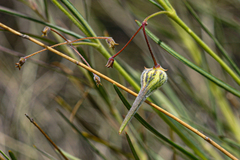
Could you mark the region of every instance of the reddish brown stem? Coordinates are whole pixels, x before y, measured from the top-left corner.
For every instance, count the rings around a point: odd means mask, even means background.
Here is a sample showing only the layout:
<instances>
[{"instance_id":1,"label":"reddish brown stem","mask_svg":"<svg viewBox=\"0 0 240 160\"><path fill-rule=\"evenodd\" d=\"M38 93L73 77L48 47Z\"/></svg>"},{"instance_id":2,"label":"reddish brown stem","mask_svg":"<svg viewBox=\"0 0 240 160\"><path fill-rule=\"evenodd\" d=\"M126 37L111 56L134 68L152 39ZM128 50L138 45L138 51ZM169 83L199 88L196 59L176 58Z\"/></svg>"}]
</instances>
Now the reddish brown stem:
<instances>
[{"instance_id":1,"label":"reddish brown stem","mask_svg":"<svg viewBox=\"0 0 240 160\"><path fill-rule=\"evenodd\" d=\"M139 27L139 28L131 38L120 51L119 51L114 55L110 58L114 58L123 51L132 40L142 28L142 26Z\"/></svg>"},{"instance_id":2,"label":"reddish brown stem","mask_svg":"<svg viewBox=\"0 0 240 160\"><path fill-rule=\"evenodd\" d=\"M143 32L147 45L149 50L154 63L154 68L159 68L160 66L157 62L155 57L151 49L148 39L146 34L145 27L147 24L147 22L145 21L143 21L141 27L142 25L143 31Z\"/></svg>"},{"instance_id":3,"label":"reddish brown stem","mask_svg":"<svg viewBox=\"0 0 240 160\"><path fill-rule=\"evenodd\" d=\"M87 66L91 67L87 61L85 59L77 50L75 47L73 47L71 43L69 43L72 49L77 53ZM49 29L54 32L64 39L65 41L69 42L69 40L68 40L58 32L55 30L51 28Z\"/></svg>"}]
</instances>

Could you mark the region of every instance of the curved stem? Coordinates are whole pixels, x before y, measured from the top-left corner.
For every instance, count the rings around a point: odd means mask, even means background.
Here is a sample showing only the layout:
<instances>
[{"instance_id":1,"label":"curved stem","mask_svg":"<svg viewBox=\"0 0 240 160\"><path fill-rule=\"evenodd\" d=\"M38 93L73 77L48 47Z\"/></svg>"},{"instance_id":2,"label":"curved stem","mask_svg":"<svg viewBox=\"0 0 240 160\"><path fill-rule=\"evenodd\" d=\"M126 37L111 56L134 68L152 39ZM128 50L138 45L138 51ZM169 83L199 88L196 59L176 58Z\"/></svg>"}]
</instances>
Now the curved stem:
<instances>
[{"instance_id":1,"label":"curved stem","mask_svg":"<svg viewBox=\"0 0 240 160\"><path fill-rule=\"evenodd\" d=\"M182 20L178 17L174 9L170 7L162 0L158 0L158 1L163 8L168 11L168 16L186 31L201 47L211 56L223 67L236 82L239 86L240 84L240 78L238 76L225 62L214 52L196 35ZM152 15L149 19L157 15L160 15L157 13L160 13L164 11L160 11Z\"/></svg>"},{"instance_id":2,"label":"curved stem","mask_svg":"<svg viewBox=\"0 0 240 160\"><path fill-rule=\"evenodd\" d=\"M230 58L229 54L220 43L217 38L213 35L201 21L197 14L194 10L186 0L183 1L188 9L191 13L201 26L204 31L212 38L218 48L226 59L232 66L235 71L236 71L239 76L240 76L240 70L234 61Z\"/></svg>"},{"instance_id":3,"label":"curved stem","mask_svg":"<svg viewBox=\"0 0 240 160\"><path fill-rule=\"evenodd\" d=\"M212 51L212 49L205 44L189 27L176 15L169 17L173 20L183 28L188 34L192 36L193 40L194 38L196 42L210 55L223 67L236 82L239 86L240 84L240 79L236 73L219 57L216 53Z\"/></svg>"},{"instance_id":4,"label":"curved stem","mask_svg":"<svg viewBox=\"0 0 240 160\"><path fill-rule=\"evenodd\" d=\"M71 41L68 41L60 43L50 46L51 48L66 44L71 43L73 43L73 45L79 45L81 44L86 45L90 45L95 47L99 47L99 45L95 43L84 42L74 43L82 40L93 39L107 39L110 37L84 37L86 38L82 38ZM41 50L40 50L29 55L24 57L26 59L27 59L37 54L46 50L48 49L45 48Z\"/></svg>"},{"instance_id":5,"label":"curved stem","mask_svg":"<svg viewBox=\"0 0 240 160\"><path fill-rule=\"evenodd\" d=\"M123 48L114 55L111 57L114 58L123 51L132 40L142 28L142 26L139 27L139 28L135 33L125 45Z\"/></svg>"},{"instance_id":6,"label":"curved stem","mask_svg":"<svg viewBox=\"0 0 240 160\"><path fill-rule=\"evenodd\" d=\"M147 24L144 20L144 22L142 24L143 31L146 42L149 50L154 63L154 66L155 68L160 67L156 60L156 59L151 49L148 39L146 34L145 27Z\"/></svg>"},{"instance_id":7,"label":"curved stem","mask_svg":"<svg viewBox=\"0 0 240 160\"><path fill-rule=\"evenodd\" d=\"M113 80L97 71L87 66L80 62L79 62L72 58L52 48L33 38L25 35L1 23L0 22L0 27L1 27L11 32L12 33L22 37L34 43L47 49L52 52L82 67L108 81L113 84L114 84L120 88L124 89L126 91L131 94L135 96L139 95L126 87ZM229 157L235 160L237 160L237 158L223 148L215 142L208 137L203 134L196 129L192 127L183 121L171 114L155 104L151 102L146 100L145 102L158 110L164 114L170 117L179 123L198 135L222 152Z\"/></svg>"},{"instance_id":8,"label":"curved stem","mask_svg":"<svg viewBox=\"0 0 240 160\"><path fill-rule=\"evenodd\" d=\"M161 11L154 13L150 15L144 19L144 22L147 22L149 19L161 14L165 14L169 15L171 13L168 11Z\"/></svg>"}]
</instances>

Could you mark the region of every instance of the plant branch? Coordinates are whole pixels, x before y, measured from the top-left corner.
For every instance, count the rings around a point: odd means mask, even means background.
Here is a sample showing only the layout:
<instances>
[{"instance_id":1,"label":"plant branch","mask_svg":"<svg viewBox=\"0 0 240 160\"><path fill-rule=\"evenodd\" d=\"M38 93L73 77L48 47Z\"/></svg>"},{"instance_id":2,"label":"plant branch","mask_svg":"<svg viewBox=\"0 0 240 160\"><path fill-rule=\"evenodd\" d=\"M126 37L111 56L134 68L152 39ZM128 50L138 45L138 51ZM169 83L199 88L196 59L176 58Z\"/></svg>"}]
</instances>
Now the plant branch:
<instances>
[{"instance_id":1,"label":"plant branch","mask_svg":"<svg viewBox=\"0 0 240 160\"><path fill-rule=\"evenodd\" d=\"M158 2L162 5L165 10L169 11L169 12L168 16L186 31L201 47L211 56L226 70L231 77L235 80L238 85L240 85L240 79L236 73L218 56L213 50L198 37L183 21L179 18L174 9L170 7L162 0L158 0Z\"/></svg>"},{"instance_id":2,"label":"plant branch","mask_svg":"<svg viewBox=\"0 0 240 160\"><path fill-rule=\"evenodd\" d=\"M1 27L17 35L27 39L43 47L68 60L82 67L106 80L133 95L137 97L138 94L136 93L124 86L101 73L72 58L50 47L35 39L21 33L1 23L0 22L0 27ZM234 160L237 160L237 158L223 148L211 139L205 135L178 118L163 109L155 104L147 100L145 102L151 106L158 110L164 114L170 117L179 123L193 132L205 140L216 148L222 152L226 155Z\"/></svg>"},{"instance_id":3,"label":"plant branch","mask_svg":"<svg viewBox=\"0 0 240 160\"><path fill-rule=\"evenodd\" d=\"M41 126L37 126L39 125L31 118L26 114L25 115L30 121L30 122L34 124L34 126L36 126L39 130L47 139L57 150L65 160L69 160L68 159L57 146L47 135L40 127Z\"/></svg>"}]
</instances>

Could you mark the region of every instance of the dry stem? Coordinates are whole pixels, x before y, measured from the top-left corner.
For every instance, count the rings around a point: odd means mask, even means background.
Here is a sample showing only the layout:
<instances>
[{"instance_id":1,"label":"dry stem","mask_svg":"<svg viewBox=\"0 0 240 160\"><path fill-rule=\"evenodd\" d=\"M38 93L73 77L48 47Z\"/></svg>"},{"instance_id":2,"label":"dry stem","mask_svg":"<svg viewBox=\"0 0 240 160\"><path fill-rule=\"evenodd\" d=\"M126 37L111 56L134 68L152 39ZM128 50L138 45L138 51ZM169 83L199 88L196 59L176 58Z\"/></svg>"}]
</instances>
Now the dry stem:
<instances>
[{"instance_id":1,"label":"dry stem","mask_svg":"<svg viewBox=\"0 0 240 160\"><path fill-rule=\"evenodd\" d=\"M68 159L57 146L47 135L40 127L41 126L37 126L39 125L31 118L26 114L25 115L30 121L32 123L36 126L39 130L47 139L58 151L65 160L69 160Z\"/></svg>"},{"instance_id":2,"label":"dry stem","mask_svg":"<svg viewBox=\"0 0 240 160\"><path fill-rule=\"evenodd\" d=\"M99 72L72 58L50 47L35 39L21 33L15 30L14 30L7 26L1 23L0 22L0 27L1 27L13 33L29 40L47 49L76 64L80 66L97 75L122 89L135 96L139 95L138 94L127 88L119 83L104 75ZM158 106L157 105L146 100L145 102L158 110L168 116L175 120L179 123L198 135L199 136L218 149L222 152L229 157L234 160L238 160L237 158L223 148L215 142L205 135L178 118Z\"/></svg>"}]
</instances>

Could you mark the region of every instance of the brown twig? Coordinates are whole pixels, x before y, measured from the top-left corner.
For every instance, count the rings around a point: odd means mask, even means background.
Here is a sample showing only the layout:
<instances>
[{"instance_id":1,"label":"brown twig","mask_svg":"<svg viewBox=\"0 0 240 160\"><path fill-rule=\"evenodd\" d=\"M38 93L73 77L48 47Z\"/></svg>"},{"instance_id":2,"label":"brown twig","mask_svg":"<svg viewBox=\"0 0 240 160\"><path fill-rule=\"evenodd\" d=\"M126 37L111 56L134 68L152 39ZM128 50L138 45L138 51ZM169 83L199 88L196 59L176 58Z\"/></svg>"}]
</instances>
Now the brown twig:
<instances>
[{"instance_id":1,"label":"brown twig","mask_svg":"<svg viewBox=\"0 0 240 160\"><path fill-rule=\"evenodd\" d=\"M135 96L139 95L138 94L127 88L119 83L104 75L99 72L72 58L50 47L35 39L25 35L15 30L14 30L7 26L1 23L0 22L0 27L1 27L13 33L29 40L47 49L76 64L82 67L106 80L131 94ZM205 135L178 118L163 109L155 104L151 102L146 100L145 102L158 110L166 115L170 117L196 134L201 137L209 143L229 157L234 160L238 160L237 158L230 153L215 142Z\"/></svg>"},{"instance_id":2,"label":"brown twig","mask_svg":"<svg viewBox=\"0 0 240 160\"><path fill-rule=\"evenodd\" d=\"M56 149L61 155L65 160L69 160L68 159L57 146L47 135L40 127L41 126L37 126L39 125L31 118L26 114L25 115L30 121L32 123L36 126L39 130L47 139Z\"/></svg>"}]
</instances>

